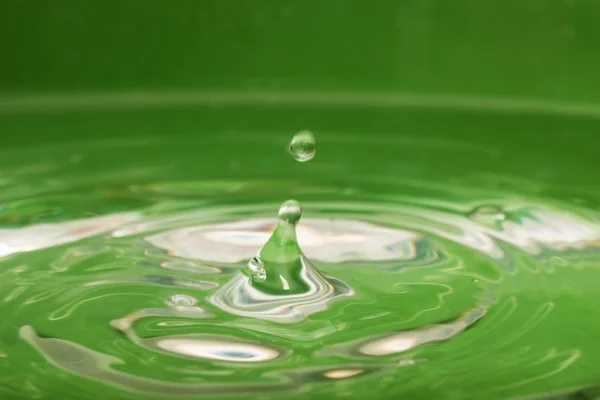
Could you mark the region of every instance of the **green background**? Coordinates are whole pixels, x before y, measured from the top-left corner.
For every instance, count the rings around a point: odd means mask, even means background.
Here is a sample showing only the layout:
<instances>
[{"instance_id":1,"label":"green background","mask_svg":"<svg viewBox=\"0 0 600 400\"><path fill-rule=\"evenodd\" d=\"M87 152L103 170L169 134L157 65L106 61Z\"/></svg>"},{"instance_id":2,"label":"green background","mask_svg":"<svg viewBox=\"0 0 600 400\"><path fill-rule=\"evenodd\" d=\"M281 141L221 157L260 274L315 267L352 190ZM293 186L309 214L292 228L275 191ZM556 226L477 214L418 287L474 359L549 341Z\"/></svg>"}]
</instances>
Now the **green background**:
<instances>
[{"instance_id":1,"label":"green background","mask_svg":"<svg viewBox=\"0 0 600 400\"><path fill-rule=\"evenodd\" d=\"M5 0L0 5L0 90L2 94L176 89L187 91L223 89L244 90L380 91L387 92L460 94L567 101L594 102L599 101L600 31L597 27L600 3L589 0L463 0L345 1L341 0L257 1L108 0L100 1L63 0Z\"/></svg>"}]
</instances>

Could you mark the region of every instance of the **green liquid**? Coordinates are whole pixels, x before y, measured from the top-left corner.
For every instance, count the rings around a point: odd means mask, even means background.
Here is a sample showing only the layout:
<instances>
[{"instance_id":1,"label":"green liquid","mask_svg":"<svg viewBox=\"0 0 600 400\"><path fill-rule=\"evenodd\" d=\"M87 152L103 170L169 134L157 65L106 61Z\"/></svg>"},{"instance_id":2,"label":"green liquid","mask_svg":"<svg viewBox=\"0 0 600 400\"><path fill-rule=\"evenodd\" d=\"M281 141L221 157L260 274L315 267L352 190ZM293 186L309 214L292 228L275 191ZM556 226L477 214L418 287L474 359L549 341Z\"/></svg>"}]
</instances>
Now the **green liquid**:
<instances>
[{"instance_id":1,"label":"green liquid","mask_svg":"<svg viewBox=\"0 0 600 400\"><path fill-rule=\"evenodd\" d=\"M434 399L553 398L595 398L600 350L594 334L600 327L597 317L600 232L595 148L591 146L600 127L600 120L502 112L292 106L278 107L243 106L58 112L41 110L2 115L0 130L9 138L0 153L0 255L0 316L0 393L4 398L93 399L256 398L430 398ZM244 297L232 289L250 260L268 240L277 224L276 212L282 200L293 197L302 203L305 212L297 227L297 240L306 260L293 247L291 262L309 262L322 280L298 277L301 266L284 276L292 291L270 281L268 269L277 253L265 254L266 287L249 285L269 298ZM286 154L291 129L314 120L319 142L319 157L301 165Z\"/></svg>"}]
</instances>

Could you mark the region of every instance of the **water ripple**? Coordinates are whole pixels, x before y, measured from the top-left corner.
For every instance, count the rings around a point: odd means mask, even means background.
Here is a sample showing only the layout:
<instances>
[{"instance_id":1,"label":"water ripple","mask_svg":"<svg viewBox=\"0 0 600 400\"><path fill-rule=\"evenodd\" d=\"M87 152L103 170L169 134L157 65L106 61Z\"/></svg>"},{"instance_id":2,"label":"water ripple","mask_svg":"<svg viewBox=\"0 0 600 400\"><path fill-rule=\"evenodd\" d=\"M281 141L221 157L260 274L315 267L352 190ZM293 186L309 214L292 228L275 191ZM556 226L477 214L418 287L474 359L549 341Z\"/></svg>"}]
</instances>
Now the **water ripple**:
<instances>
[{"instance_id":1,"label":"water ripple","mask_svg":"<svg viewBox=\"0 0 600 400\"><path fill-rule=\"evenodd\" d=\"M506 390L511 393L553 379L583 362L590 349L531 341L542 329L554 329L562 305L588 286L573 286L564 277L568 270L587 276L591 286L600 237L597 221L570 210L561 210L548 206L505 202L502 206L503 217L491 221L471 218L469 212L446 203L432 204L414 201L395 204L307 203L314 216L298 224L298 240L306 256L301 257L300 279L309 284L305 292L283 296L260 291L240 269L268 239L276 223L262 215L267 205L183 211L158 217L130 213L0 231L5 281L1 282L3 307L11 307L18 335L57 369L144 395L184 396L301 391L313 383L327 394L328 386L364 382L398 394L458 393L473 386L474 379L489 383L489 389L476 391L494 397ZM11 346L1 346L0 361L8 367L20 363ZM76 333L89 325L95 336L87 340ZM44 392L33 378L29 392ZM486 365L486 370L473 369L472 365ZM541 292L531 297L531 286Z\"/></svg>"}]
</instances>

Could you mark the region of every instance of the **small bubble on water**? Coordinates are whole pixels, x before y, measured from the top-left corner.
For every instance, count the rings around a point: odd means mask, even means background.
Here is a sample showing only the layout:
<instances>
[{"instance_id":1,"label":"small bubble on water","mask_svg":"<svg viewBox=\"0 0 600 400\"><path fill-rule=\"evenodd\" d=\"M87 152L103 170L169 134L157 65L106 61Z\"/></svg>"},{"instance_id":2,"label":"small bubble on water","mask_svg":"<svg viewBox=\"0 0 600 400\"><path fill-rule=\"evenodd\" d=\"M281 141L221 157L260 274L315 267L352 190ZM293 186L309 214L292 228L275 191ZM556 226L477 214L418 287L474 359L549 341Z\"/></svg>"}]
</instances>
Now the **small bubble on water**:
<instances>
[{"instance_id":1,"label":"small bubble on water","mask_svg":"<svg viewBox=\"0 0 600 400\"><path fill-rule=\"evenodd\" d=\"M255 256L248 263L249 276L254 280L259 281L264 281L266 278L266 272L264 268L264 263L260 258Z\"/></svg>"},{"instance_id":2,"label":"small bubble on water","mask_svg":"<svg viewBox=\"0 0 600 400\"><path fill-rule=\"evenodd\" d=\"M284 221L295 225L298 222L302 215L303 211L300 203L295 200L288 200L281 205L278 214L278 218L282 221Z\"/></svg>"},{"instance_id":3,"label":"small bubble on water","mask_svg":"<svg viewBox=\"0 0 600 400\"><path fill-rule=\"evenodd\" d=\"M264 269L264 265L262 261L259 257L254 257L248 262L248 266L251 271L254 272L261 271L259 270Z\"/></svg>"},{"instance_id":4,"label":"small bubble on water","mask_svg":"<svg viewBox=\"0 0 600 400\"><path fill-rule=\"evenodd\" d=\"M252 276L253 280L258 281L262 281L266 280L266 272L264 269L257 272Z\"/></svg>"},{"instance_id":5,"label":"small bubble on water","mask_svg":"<svg viewBox=\"0 0 600 400\"><path fill-rule=\"evenodd\" d=\"M311 160L314 156L316 151L316 143L314 135L309 130L304 130L295 134L289 146L289 150L291 154L297 161L304 162Z\"/></svg>"},{"instance_id":6,"label":"small bubble on water","mask_svg":"<svg viewBox=\"0 0 600 400\"><path fill-rule=\"evenodd\" d=\"M474 208L469 214L469 217L476 222L483 224L496 224L499 222L504 221L506 217L504 211L501 207L485 205Z\"/></svg>"}]
</instances>

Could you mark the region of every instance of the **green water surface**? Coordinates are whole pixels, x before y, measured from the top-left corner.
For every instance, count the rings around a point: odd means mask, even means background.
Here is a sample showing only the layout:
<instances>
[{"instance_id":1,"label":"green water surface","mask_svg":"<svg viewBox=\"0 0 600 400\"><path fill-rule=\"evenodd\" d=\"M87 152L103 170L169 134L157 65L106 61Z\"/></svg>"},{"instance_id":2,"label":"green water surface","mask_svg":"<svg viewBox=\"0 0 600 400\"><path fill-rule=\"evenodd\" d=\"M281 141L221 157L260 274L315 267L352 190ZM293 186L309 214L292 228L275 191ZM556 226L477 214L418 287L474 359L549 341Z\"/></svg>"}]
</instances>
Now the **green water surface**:
<instances>
[{"instance_id":1,"label":"green water surface","mask_svg":"<svg viewBox=\"0 0 600 400\"><path fill-rule=\"evenodd\" d=\"M72 98L64 108L39 104L17 109L4 106L0 120L4 143L0 151L0 399L140 399L219 398L304 399L308 398L543 399L591 399L599 397L598 294L600 241L597 134L600 122L594 114L568 115L549 108L472 107L458 102L411 107L358 96L356 104L295 98L268 104L221 94L209 102L197 99L188 104L123 104L109 98L101 106L77 106ZM281 310L257 300L258 308L226 307L243 298L228 287L237 279L248 279L241 271L274 230L279 205L290 197L300 201L305 211L298 227L300 245L312 267L326 278L324 285L332 290L313 302L322 308L300 313L297 298L283 296ZM309 128L317 139L317 156L308 163L298 163L285 151L293 133ZM285 308L296 320L281 319ZM476 210L500 210L500 217Z\"/></svg>"}]
</instances>

